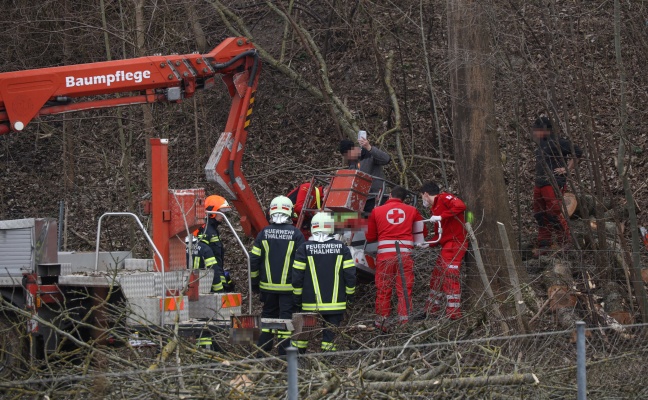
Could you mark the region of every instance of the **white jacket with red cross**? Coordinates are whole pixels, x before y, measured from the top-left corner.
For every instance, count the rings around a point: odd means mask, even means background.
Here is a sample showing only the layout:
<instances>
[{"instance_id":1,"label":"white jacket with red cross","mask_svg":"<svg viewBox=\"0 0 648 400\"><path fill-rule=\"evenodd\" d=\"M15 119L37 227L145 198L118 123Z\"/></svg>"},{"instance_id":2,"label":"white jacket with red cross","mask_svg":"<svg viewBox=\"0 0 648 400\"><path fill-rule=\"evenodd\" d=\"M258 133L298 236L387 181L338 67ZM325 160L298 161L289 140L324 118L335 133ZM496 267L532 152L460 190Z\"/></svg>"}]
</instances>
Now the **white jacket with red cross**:
<instances>
[{"instance_id":1,"label":"white jacket with red cross","mask_svg":"<svg viewBox=\"0 0 648 400\"><path fill-rule=\"evenodd\" d=\"M403 255L409 255L414 247L414 236L422 234L427 237L427 229L424 224L422 216L416 208L410 205L404 203L399 199L390 198L385 204L373 209L369 217L366 238L368 242L373 242L378 241L378 258L393 257L396 251L394 242L398 241L400 246L400 250Z\"/></svg>"}]
</instances>

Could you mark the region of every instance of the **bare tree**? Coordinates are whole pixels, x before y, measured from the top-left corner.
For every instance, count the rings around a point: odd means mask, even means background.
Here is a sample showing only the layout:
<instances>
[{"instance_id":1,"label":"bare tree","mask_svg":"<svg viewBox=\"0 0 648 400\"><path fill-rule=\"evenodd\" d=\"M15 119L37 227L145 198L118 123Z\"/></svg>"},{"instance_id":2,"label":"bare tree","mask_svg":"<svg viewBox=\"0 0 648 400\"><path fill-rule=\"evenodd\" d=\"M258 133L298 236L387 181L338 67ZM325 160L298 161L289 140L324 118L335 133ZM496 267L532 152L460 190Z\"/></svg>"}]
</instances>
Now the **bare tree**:
<instances>
[{"instance_id":1,"label":"bare tree","mask_svg":"<svg viewBox=\"0 0 648 400\"><path fill-rule=\"evenodd\" d=\"M512 231L511 214L508 207L502 207L508 201L497 137L494 124L494 107L492 83L493 74L489 65L489 40L482 20L484 7L481 2L470 0L449 0L447 4L448 10L448 38L450 70L450 87L452 99L452 111L454 150L460 189L467 206L474 214L481 253L489 276L493 282L495 293L507 293L510 286L505 269L501 267L506 265L501 242L498 235L497 221L503 223L509 235ZM526 281L526 271L518 267L522 282ZM477 287L481 285L476 278L470 286ZM515 265L520 265L519 256L515 261ZM470 274L475 277L479 274Z\"/></svg>"}]
</instances>

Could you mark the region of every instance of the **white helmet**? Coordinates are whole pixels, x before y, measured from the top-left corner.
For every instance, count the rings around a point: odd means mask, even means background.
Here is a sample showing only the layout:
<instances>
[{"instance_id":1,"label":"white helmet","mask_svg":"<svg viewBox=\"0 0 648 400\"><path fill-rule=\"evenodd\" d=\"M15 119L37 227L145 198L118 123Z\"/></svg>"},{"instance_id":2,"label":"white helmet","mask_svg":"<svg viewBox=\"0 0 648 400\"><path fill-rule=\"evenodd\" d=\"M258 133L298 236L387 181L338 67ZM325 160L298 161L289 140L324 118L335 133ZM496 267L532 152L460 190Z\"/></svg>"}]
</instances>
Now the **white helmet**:
<instances>
[{"instance_id":1,"label":"white helmet","mask_svg":"<svg viewBox=\"0 0 648 400\"><path fill-rule=\"evenodd\" d=\"M326 212L319 212L312 218L311 223L311 233L316 234L314 233L320 232L325 234L330 235L334 233L334 218L330 213Z\"/></svg>"},{"instance_id":2,"label":"white helmet","mask_svg":"<svg viewBox=\"0 0 648 400\"><path fill-rule=\"evenodd\" d=\"M273 199L270 204L270 208L269 215L271 216L278 213L285 215L292 218L293 210L293 203L288 197L284 196L278 196Z\"/></svg>"},{"instance_id":3,"label":"white helmet","mask_svg":"<svg viewBox=\"0 0 648 400\"><path fill-rule=\"evenodd\" d=\"M198 240L199 239L195 236L192 236L192 243L196 243ZM185 244L189 244L189 240L190 236L186 236L184 240L185 242Z\"/></svg>"}]
</instances>

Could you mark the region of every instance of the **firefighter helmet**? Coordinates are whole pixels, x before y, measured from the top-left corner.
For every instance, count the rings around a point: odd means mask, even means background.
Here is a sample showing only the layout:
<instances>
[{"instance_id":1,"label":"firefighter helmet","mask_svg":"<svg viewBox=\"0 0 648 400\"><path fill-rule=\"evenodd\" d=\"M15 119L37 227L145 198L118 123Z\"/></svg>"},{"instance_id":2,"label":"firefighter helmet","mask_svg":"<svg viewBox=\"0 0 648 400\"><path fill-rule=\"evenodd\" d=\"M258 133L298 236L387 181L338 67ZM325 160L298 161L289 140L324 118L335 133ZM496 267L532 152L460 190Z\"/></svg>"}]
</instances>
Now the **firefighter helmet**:
<instances>
[{"instance_id":1,"label":"firefighter helmet","mask_svg":"<svg viewBox=\"0 0 648 400\"><path fill-rule=\"evenodd\" d=\"M280 213L292 218L293 208L293 203L288 197L284 196L278 196L273 199L270 204L270 208L269 215L272 216L273 214Z\"/></svg>"},{"instance_id":2,"label":"firefighter helmet","mask_svg":"<svg viewBox=\"0 0 648 400\"><path fill-rule=\"evenodd\" d=\"M196 235L192 235L192 243L196 243L198 240L197 236ZM184 238L185 244L189 244L189 240L190 236L185 236L185 240Z\"/></svg>"},{"instance_id":3,"label":"firefighter helmet","mask_svg":"<svg viewBox=\"0 0 648 400\"><path fill-rule=\"evenodd\" d=\"M210 195L205 200L205 211L213 211L226 212L231 211L231 207L225 198L221 196L217 195ZM215 215L211 213L210 217L215 217Z\"/></svg>"},{"instance_id":4,"label":"firefighter helmet","mask_svg":"<svg viewBox=\"0 0 648 400\"><path fill-rule=\"evenodd\" d=\"M326 212L319 212L312 218L311 223L311 232L314 234L320 232L327 234L334 234L334 218L330 213Z\"/></svg>"}]
</instances>

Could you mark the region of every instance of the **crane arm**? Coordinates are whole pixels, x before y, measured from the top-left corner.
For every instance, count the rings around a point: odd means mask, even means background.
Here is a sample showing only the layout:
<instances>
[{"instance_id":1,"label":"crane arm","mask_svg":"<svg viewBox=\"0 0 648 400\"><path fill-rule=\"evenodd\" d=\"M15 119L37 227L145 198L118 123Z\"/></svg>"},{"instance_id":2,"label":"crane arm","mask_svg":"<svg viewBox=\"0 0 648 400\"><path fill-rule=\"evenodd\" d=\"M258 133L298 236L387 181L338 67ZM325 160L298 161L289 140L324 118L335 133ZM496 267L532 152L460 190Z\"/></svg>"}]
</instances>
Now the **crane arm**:
<instances>
[{"instance_id":1,"label":"crane arm","mask_svg":"<svg viewBox=\"0 0 648 400\"><path fill-rule=\"evenodd\" d=\"M235 37L225 40L207 54L195 54L146 57L12 72L0 73L0 135L15 131L21 131L35 118L46 115L85 110L146 103L167 102L176 103L193 96L198 91L215 87L215 76L220 74L227 87L232 101L227 123L206 169L208 179L219 184L241 215L241 222L247 235L253 236L267 224L265 215L241 171L241 163L260 70L260 61L257 51L247 38Z\"/></svg>"}]
</instances>

